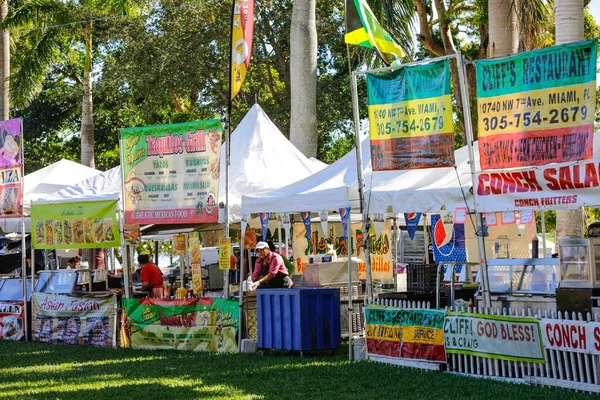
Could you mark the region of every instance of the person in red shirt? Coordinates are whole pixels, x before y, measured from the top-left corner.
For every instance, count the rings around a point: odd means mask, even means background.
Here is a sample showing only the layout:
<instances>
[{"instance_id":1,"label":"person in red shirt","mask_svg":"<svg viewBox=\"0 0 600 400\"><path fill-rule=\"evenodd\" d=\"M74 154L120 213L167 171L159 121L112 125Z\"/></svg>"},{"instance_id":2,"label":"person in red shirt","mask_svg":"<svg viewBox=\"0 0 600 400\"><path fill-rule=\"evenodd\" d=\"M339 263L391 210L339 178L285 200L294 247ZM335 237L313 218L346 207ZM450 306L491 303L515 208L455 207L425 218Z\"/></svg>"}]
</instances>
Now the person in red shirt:
<instances>
[{"instance_id":1,"label":"person in red shirt","mask_svg":"<svg viewBox=\"0 0 600 400\"><path fill-rule=\"evenodd\" d=\"M141 290L145 291L152 292L153 288L163 286L163 277L162 273L158 267L154 264L149 261L149 254L140 254L138 257L138 261L142 269L141 276L142 285Z\"/></svg>"},{"instance_id":2,"label":"person in red shirt","mask_svg":"<svg viewBox=\"0 0 600 400\"><path fill-rule=\"evenodd\" d=\"M274 288L281 288L288 287L288 271L281 256L277 252L272 252L266 242L260 242L255 246L259 256L255 264L254 270L251 277L253 284L252 288L255 289L259 287Z\"/></svg>"}]
</instances>

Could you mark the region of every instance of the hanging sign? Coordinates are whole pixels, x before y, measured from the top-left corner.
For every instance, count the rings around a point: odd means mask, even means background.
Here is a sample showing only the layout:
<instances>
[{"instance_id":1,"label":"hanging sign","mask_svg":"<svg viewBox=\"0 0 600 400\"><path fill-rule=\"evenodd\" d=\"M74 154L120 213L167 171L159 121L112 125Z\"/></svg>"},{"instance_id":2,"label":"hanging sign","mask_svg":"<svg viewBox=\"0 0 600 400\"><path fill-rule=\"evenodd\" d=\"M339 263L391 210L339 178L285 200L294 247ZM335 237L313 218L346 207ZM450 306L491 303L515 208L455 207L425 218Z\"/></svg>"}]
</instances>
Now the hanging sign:
<instances>
[{"instance_id":1,"label":"hanging sign","mask_svg":"<svg viewBox=\"0 0 600 400\"><path fill-rule=\"evenodd\" d=\"M515 215L514 211L503 211L501 214L501 224L503 225L507 225L514 224L516 221Z\"/></svg>"},{"instance_id":2,"label":"hanging sign","mask_svg":"<svg viewBox=\"0 0 600 400\"><path fill-rule=\"evenodd\" d=\"M260 213L261 230L262 234L262 241L266 241L267 236L268 228L269 217L270 213Z\"/></svg>"},{"instance_id":3,"label":"hanging sign","mask_svg":"<svg viewBox=\"0 0 600 400\"><path fill-rule=\"evenodd\" d=\"M197 295L202 294L203 285L202 284L201 252L200 241L199 237L197 232L194 232L189 235L188 240L188 245L190 252L190 259L192 275L192 289L194 294Z\"/></svg>"},{"instance_id":4,"label":"hanging sign","mask_svg":"<svg viewBox=\"0 0 600 400\"><path fill-rule=\"evenodd\" d=\"M434 258L437 263L445 261L462 262L466 262L465 232L464 234L465 227L464 224L445 224L443 219L438 215L431 215L431 225L432 235L431 239L433 246ZM449 212L446 216L453 216Z\"/></svg>"},{"instance_id":5,"label":"hanging sign","mask_svg":"<svg viewBox=\"0 0 600 400\"><path fill-rule=\"evenodd\" d=\"M596 67L597 39L588 41L568 44L521 53L514 56L497 59L476 61L477 85L479 152L482 170L515 167L527 167L588 159L592 157L596 93Z\"/></svg>"},{"instance_id":6,"label":"hanging sign","mask_svg":"<svg viewBox=\"0 0 600 400\"><path fill-rule=\"evenodd\" d=\"M348 229L350 221L350 209L349 207L347 208L340 208L339 211L340 216L344 232L344 238L345 240L348 236Z\"/></svg>"},{"instance_id":7,"label":"hanging sign","mask_svg":"<svg viewBox=\"0 0 600 400\"><path fill-rule=\"evenodd\" d=\"M465 224L467 219L468 211L469 210L465 207L458 207L455 209L454 218L454 223L457 224Z\"/></svg>"},{"instance_id":8,"label":"hanging sign","mask_svg":"<svg viewBox=\"0 0 600 400\"><path fill-rule=\"evenodd\" d=\"M32 244L35 249L62 249L85 248L104 248L117 247L121 245L117 216L117 200L102 200L96 201L57 203L31 204Z\"/></svg>"},{"instance_id":9,"label":"hanging sign","mask_svg":"<svg viewBox=\"0 0 600 400\"><path fill-rule=\"evenodd\" d=\"M218 191L222 127L220 119L166 125L121 129L120 147L123 163L123 172L125 192L125 218L127 223L150 224L192 224L217 222L218 214Z\"/></svg>"},{"instance_id":10,"label":"hanging sign","mask_svg":"<svg viewBox=\"0 0 600 400\"><path fill-rule=\"evenodd\" d=\"M172 251L174 255L185 255L186 250L185 235L181 234L177 234L179 235L173 235L172 240Z\"/></svg>"},{"instance_id":11,"label":"hanging sign","mask_svg":"<svg viewBox=\"0 0 600 400\"><path fill-rule=\"evenodd\" d=\"M321 227L324 233L328 231L328 210L321 210L323 211L319 211L319 216L321 223Z\"/></svg>"},{"instance_id":12,"label":"hanging sign","mask_svg":"<svg viewBox=\"0 0 600 400\"><path fill-rule=\"evenodd\" d=\"M24 326L25 311L24 302L20 301L20 302L15 301L5 302L0 301L0 339L5 340L21 340L24 336L25 333Z\"/></svg>"},{"instance_id":13,"label":"hanging sign","mask_svg":"<svg viewBox=\"0 0 600 400\"><path fill-rule=\"evenodd\" d=\"M0 121L0 218L19 217L22 213L22 142L22 123L21 119L8 120Z\"/></svg>"},{"instance_id":14,"label":"hanging sign","mask_svg":"<svg viewBox=\"0 0 600 400\"><path fill-rule=\"evenodd\" d=\"M406 67L384 74L367 74L368 102L372 165L374 171L443 167L454 166L454 141L449 62L445 60L422 65Z\"/></svg>"},{"instance_id":15,"label":"hanging sign","mask_svg":"<svg viewBox=\"0 0 600 400\"><path fill-rule=\"evenodd\" d=\"M414 240L415 232L417 231L418 227L421 217L421 213L404 213L405 221L408 233L411 240Z\"/></svg>"},{"instance_id":16,"label":"hanging sign","mask_svg":"<svg viewBox=\"0 0 600 400\"><path fill-rule=\"evenodd\" d=\"M231 265L231 237L219 237L219 270L229 270Z\"/></svg>"},{"instance_id":17,"label":"hanging sign","mask_svg":"<svg viewBox=\"0 0 600 400\"><path fill-rule=\"evenodd\" d=\"M301 212L301 217L303 221L305 228L306 236L307 240L310 240L312 234L311 229L311 213L309 212Z\"/></svg>"},{"instance_id":18,"label":"hanging sign","mask_svg":"<svg viewBox=\"0 0 600 400\"><path fill-rule=\"evenodd\" d=\"M523 224L530 224L532 223L534 218L534 214L532 210L523 210L521 211L520 212L520 223Z\"/></svg>"},{"instance_id":19,"label":"hanging sign","mask_svg":"<svg viewBox=\"0 0 600 400\"><path fill-rule=\"evenodd\" d=\"M137 224L124 224L123 227L123 234L124 240L126 244L134 245L139 243L140 241L140 226Z\"/></svg>"},{"instance_id":20,"label":"hanging sign","mask_svg":"<svg viewBox=\"0 0 600 400\"><path fill-rule=\"evenodd\" d=\"M382 222L382 226L378 234L375 227L376 226L372 225L369 240L369 253L372 279L385 280L389 280L393 279L393 265L392 248L391 221L387 220ZM359 271L359 279L366 279L366 268L363 276L362 271Z\"/></svg>"}]
</instances>

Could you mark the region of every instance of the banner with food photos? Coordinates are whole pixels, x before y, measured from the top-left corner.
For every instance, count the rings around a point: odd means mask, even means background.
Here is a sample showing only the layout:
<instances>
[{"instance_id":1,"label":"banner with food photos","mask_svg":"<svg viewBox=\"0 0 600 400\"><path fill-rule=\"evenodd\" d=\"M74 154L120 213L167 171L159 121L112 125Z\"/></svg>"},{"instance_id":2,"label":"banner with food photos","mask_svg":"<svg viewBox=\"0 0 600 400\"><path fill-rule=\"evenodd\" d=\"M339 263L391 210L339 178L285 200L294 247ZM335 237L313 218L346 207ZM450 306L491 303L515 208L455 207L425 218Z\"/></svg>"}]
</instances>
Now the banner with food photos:
<instances>
[{"instance_id":1,"label":"banner with food photos","mask_svg":"<svg viewBox=\"0 0 600 400\"><path fill-rule=\"evenodd\" d=\"M115 320L115 299L113 295L100 297L89 295L76 297L35 292L32 296L32 340L49 343L106 347L112 346Z\"/></svg>"},{"instance_id":2,"label":"banner with food photos","mask_svg":"<svg viewBox=\"0 0 600 400\"><path fill-rule=\"evenodd\" d=\"M25 331L24 330L24 325L25 311L24 302L20 301L0 301L0 340L20 340L24 338Z\"/></svg>"},{"instance_id":3,"label":"banner with food photos","mask_svg":"<svg viewBox=\"0 0 600 400\"><path fill-rule=\"evenodd\" d=\"M166 125L122 129L120 143L125 193L125 219L127 223L148 224L193 224L218 222L218 191L222 134L222 125L219 119L208 120Z\"/></svg>"},{"instance_id":4,"label":"banner with food photos","mask_svg":"<svg viewBox=\"0 0 600 400\"><path fill-rule=\"evenodd\" d=\"M22 124L21 119L13 119L11 120L0 121L0 218L19 217L22 213Z\"/></svg>"},{"instance_id":5,"label":"banner with food photos","mask_svg":"<svg viewBox=\"0 0 600 400\"><path fill-rule=\"evenodd\" d=\"M32 204L31 210L32 236L32 244L35 249L62 249L85 248L104 248L119 247L121 243L117 215L117 200L101 200L97 201L89 201L62 203L48 203Z\"/></svg>"}]
</instances>

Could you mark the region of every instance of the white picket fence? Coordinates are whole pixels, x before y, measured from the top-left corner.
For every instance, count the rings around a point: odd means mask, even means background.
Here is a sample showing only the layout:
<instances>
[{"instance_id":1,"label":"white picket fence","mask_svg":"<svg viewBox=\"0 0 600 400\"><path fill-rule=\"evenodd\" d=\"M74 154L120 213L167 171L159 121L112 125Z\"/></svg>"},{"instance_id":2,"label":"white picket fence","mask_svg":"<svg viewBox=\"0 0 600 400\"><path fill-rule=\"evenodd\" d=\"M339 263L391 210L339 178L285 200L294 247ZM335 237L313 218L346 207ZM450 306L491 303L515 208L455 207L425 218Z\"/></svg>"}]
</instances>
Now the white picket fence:
<instances>
[{"instance_id":1,"label":"white picket fence","mask_svg":"<svg viewBox=\"0 0 600 400\"><path fill-rule=\"evenodd\" d=\"M515 361L507 361L469 355L447 354L447 372L469 376L495 379L534 385L558 387L574 390L589 392L600 393L600 356L597 355L550 349L545 348L545 363L541 364ZM501 309L494 309L488 308L475 311L481 314L532 317L547 319L590 322L591 321L600 322L600 316L588 314L584 316L580 314L570 314L545 310L539 310L535 313L531 310ZM379 305L406 308L430 309L430 303L383 299L375 300L374 305Z\"/></svg>"}]
</instances>

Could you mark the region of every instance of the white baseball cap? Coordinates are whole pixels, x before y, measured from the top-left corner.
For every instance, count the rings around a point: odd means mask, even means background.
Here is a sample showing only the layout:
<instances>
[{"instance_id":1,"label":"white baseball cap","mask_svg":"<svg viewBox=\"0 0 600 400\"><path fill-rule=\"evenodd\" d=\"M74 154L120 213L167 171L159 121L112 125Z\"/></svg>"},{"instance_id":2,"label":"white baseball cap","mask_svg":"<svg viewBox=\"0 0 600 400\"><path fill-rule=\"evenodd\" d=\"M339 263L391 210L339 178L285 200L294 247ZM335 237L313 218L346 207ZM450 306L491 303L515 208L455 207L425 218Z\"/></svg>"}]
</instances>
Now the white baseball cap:
<instances>
[{"instance_id":1,"label":"white baseball cap","mask_svg":"<svg viewBox=\"0 0 600 400\"><path fill-rule=\"evenodd\" d=\"M262 241L257 243L256 248L257 250L262 249L269 248L268 244L266 242Z\"/></svg>"}]
</instances>

